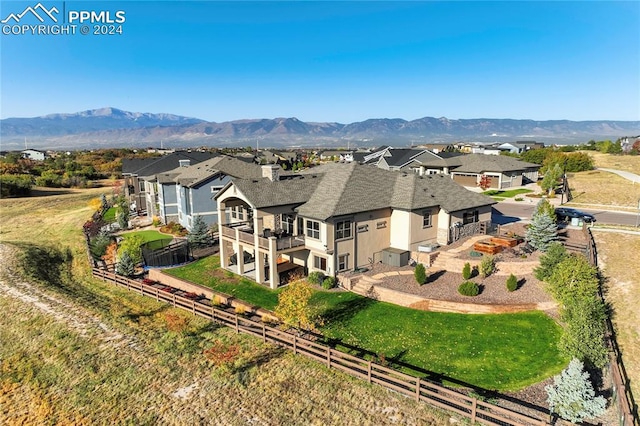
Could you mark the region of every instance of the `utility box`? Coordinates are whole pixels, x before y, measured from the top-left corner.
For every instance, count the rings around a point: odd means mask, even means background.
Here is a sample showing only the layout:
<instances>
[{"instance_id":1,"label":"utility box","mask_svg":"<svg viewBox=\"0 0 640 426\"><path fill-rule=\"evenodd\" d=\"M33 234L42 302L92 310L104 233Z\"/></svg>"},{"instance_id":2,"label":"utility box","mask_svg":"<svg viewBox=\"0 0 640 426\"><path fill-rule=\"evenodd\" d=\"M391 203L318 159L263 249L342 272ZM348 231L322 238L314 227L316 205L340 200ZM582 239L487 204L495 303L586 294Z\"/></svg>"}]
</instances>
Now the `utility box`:
<instances>
[{"instance_id":1,"label":"utility box","mask_svg":"<svg viewBox=\"0 0 640 426\"><path fill-rule=\"evenodd\" d=\"M400 267L408 265L410 255L409 251L393 248L388 248L383 250L382 251L382 263L391 266Z\"/></svg>"}]
</instances>

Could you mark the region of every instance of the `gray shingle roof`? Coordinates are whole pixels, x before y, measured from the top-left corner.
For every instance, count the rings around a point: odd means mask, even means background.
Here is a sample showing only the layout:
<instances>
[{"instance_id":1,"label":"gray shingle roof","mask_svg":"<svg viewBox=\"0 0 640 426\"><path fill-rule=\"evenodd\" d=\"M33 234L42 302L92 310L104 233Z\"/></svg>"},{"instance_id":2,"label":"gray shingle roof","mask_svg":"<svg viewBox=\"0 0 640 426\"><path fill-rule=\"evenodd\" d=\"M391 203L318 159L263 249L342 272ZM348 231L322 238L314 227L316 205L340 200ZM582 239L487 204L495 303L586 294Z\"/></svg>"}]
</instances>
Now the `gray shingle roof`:
<instances>
[{"instance_id":1,"label":"gray shingle roof","mask_svg":"<svg viewBox=\"0 0 640 426\"><path fill-rule=\"evenodd\" d=\"M306 202L321 180L319 175L305 175L291 176L283 180L273 182L267 178L253 179L232 179L233 183L242 194L257 208L262 208L294 204L300 204Z\"/></svg>"},{"instance_id":2,"label":"gray shingle roof","mask_svg":"<svg viewBox=\"0 0 640 426\"><path fill-rule=\"evenodd\" d=\"M194 187L214 176L221 173L229 176L247 179L257 179L262 177L262 171L260 166L252 163L245 162L233 157L225 156L220 156L210 160L186 167L179 167L171 171L170 174L175 174L174 178L181 186Z\"/></svg>"},{"instance_id":3,"label":"gray shingle roof","mask_svg":"<svg viewBox=\"0 0 640 426\"><path fill-rule=\"evenodd\" d=\"M206 152L195 152L179 151L158 158L154 158L151 162L144 161L140 162L132 162L131 164L127 164L128 173L136 174L139 176L153 176L159 173L168 172L176 168L180 165L180 160L189 160L192 165L211 159L217 156L217 154ZM123 173L125 173L125 163L123 160Z\"/></svg>"},{"instance_id":4,"label":"gray shingle roof","mask_svg":"<svg viewBox=\"0 0 640 426\"><path fill-rule=\"evenodd\" d=\"M461 162L460 166L453 171L458 172L480 173L487 172L498 172L517 171L532 168L540 169L540 165L526 162L518 160L512 157L499 155L473 154L468 154L459 157Z\"/></svg>"},{"instance_id":5,"label":"gray shingle roof","mask_svg":"<svg viewBox=\"0 0 640 426\"><path fill-rule=\"evenodd\" d=\"M313 169L320 173L299 174L286 180L272 182L267 179L252 180L236 179L232 181L256 208L290 204L300 204L297 210L300 215L321 220L325 220L332 217L388 208L411 210L439 206L450 212L494 204L493 200L487 196L469 191L451 180L450 176L440 175L421 176L389 171L361 165L333 163Z\"/></svg>"}]
</instances>

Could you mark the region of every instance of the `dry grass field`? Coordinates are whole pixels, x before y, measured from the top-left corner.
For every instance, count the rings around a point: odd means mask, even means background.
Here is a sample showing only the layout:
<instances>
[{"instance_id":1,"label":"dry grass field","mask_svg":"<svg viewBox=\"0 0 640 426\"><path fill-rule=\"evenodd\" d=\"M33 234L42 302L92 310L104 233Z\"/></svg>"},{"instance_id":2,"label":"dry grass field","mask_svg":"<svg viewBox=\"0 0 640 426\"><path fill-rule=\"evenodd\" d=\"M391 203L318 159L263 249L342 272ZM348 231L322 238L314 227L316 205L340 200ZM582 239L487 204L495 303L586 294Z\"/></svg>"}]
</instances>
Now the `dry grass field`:
<instances>
[{"instance_id":1,"label":"dry grass field","mask_svg":"<svg viewBox=\"0 0 640 426\"><path fill-rule=\"evenodd\" d=\"M614 310L613 322L616 328L617 338L623 354L624 363L631 381L632 390L637 403L640 398L640 312L638 308L640 304L640 262L638 262L638 253L640 253L640 235L632 235L620 233L612 233L595 230L594 235L598 249L599 257L604 274L607 278L607 300L611 303Z\"/></svg>"},{"instance_id":2,"label":"dry grass field","mask_svg":"<svg viewBox=\"0 0 640 426\"><path fill-rule=\"evenodd\" d=\"M198 424L321 425L336 424L379 425L392 424L435 425L448 424L450 416L379 387L370 385L245 335L236 335L233 331L151 300L89 278L80 227L91 214L87 202L109 188L54 192L33 198L0 200L0 343L0 425L45 424L88 424L183 425ZM31 252L45 246L71 250L74 259L71 271L56 271L44 255L36 270L44 275L57 273L56 279L38 283L20 278L12 260L22 249ZM228 364L219 367L203 353L210 348L234 349L237 353Z\"/></svg>"},{"instance_id":3,"label":"dry grass field","mask_svg":"<svg viewBox=\"0 0 640 426\"><path fill-rule=\"evenodd\" d=\"M640 174L640 156L603 154L598 152L588 151L589 155L593 158L596 167L614 169L626 171L638 174Z\"/></svg>"},{"instance_id":4,"label":"dry grass field","mask_svg":"<svg viewBox=\"0 0 640 426\"><path fill-rule=\"evenodd\" d=\"M617 175L609 172L595 170L569 174L569 183L573 196L572 203L603 205L609 206L613 209L617 208L621 210L628 209L637 209L638 198L640 200L640 184L636 184ZM627 158L635 158L628 155Z\"/></svg>"}]
</instances>

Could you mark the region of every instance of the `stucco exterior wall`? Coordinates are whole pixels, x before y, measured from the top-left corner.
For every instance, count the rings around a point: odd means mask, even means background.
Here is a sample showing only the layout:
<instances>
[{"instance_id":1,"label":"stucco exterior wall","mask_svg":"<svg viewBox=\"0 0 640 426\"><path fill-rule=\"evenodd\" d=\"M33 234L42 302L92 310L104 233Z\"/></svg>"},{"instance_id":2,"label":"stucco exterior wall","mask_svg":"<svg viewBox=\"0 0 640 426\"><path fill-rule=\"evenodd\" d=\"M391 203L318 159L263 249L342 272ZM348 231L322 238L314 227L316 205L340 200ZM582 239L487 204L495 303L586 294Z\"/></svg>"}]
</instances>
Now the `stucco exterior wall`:
<instances>
[{"instance_id":1,"label":"stucco exterior wall","mask_svg":"<svg viewBox=\"0 0 640 426\"><path fill-rule=\"evenodd\" d=\"M411 212L400 210L393 210L390 217L390 247L407 250L409 246L409 236L411 232Z\"/></svg>"}]
</instances>

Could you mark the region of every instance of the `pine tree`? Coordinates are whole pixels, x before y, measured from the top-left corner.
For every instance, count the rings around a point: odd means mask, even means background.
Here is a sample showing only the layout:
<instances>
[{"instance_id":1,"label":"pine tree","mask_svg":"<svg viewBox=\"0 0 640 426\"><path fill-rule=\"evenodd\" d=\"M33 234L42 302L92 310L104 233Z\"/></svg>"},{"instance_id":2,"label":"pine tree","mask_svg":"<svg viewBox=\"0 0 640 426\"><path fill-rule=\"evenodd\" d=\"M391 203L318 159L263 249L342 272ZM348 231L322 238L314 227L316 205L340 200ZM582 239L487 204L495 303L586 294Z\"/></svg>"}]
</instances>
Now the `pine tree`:
<instances>
[{"instance_id":1,"label":"pine tree","mask_svg":"<svg viewBox=\"0 0 640 426\"><path fill-rule=\"evenodd\" d=\"M134 263L129 254L125 251L120 257L119 261L116 267L116 273L120 275L127 276L132 276L135 271L135 267Z\"/></svg>"},{"instance_id":2,"label":"pine tree","mask_svg":"<svg viewBox=\"0 0 640 426\"><path fill-rule=\"evenodd\" d=\"M545 198L542 198L536 205L533 212L532 217L539 214L547 214L555 224L556 221L555 207Z\"/></svg>"},{"instance_id":3,"label":"pine tree","mask_svg":"<svg viewBox=\"0 0 640 426\"><path fill-rule=\"evenodd\" d=\"M558 414L562 418L570 421L576 423L582 422L585 418L591 418L596 417L604 413L606 404L605 399L601 396L595 397L595 393L592 385L589 379L589 374L583 371L583 364L577 359L573 359L565 370L562 371L560 375L554 377L554 384L545 387L548 396L547 401L549 404L551 412Z\"/></svg>"},{"instance_id":4,"label":"pine tree","mask_svg":"<svg viewBox=\"0 0 640 426\"><path fill-rule=\"evenodd\" d=\"M538 250L545 252L553 241L557 240L557 225L548 214L541 212L535 215L534 215L529 226L526 231L525 238L531 246Z\"/></svg>"},{"instance_id":5,"label":"pine tree","mask_svg":"<svg viewBox=\"0 0 640 426\"><path fill-rule=\"evenodd\" d=\"M209 232L207 225L201 216L196 216L193 222L192 229L188 235L187 239L190 245L195 248L209 246L213 244L213 239Z\"/></svg>"}]
</instances>

